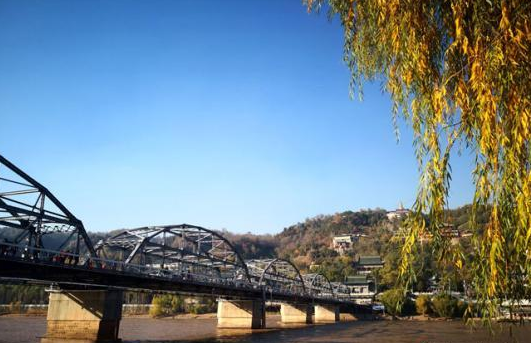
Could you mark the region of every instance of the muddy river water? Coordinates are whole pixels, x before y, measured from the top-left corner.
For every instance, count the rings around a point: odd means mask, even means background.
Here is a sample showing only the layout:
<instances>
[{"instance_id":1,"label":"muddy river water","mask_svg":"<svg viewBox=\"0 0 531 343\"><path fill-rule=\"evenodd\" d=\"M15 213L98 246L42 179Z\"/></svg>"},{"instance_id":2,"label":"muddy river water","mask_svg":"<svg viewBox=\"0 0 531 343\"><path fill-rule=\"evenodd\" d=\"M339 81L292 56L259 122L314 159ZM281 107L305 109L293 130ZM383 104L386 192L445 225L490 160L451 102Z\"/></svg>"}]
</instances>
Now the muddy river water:
<instances>
[{"instance_id":1,"label":"muddy river water","mask_svg":"<svg viewBox=\"0 0 531 343\"><path fill-rule=\"evenodd\" d=\"M336 324L283 327L278 321L278 316L268 317L268 326L272 328L251 333L243 331L218 330L215 318L199 319L171 319L125 318L121 321L120 336L124 343L172 343L197 341L201 342L240 343L265 343L288 342L310 343L315 342L345 343L349 342L362 343L450 343L454 342L471 343L507 343L512 342L531 343L531 324L520 326L505 326L501 332L490 335L486 329L481 328L473 329L458 321L363 321L341 322ZM38 343L46 330L46 317L0 317L0 342Z\"/></svg>"}]
</instances>

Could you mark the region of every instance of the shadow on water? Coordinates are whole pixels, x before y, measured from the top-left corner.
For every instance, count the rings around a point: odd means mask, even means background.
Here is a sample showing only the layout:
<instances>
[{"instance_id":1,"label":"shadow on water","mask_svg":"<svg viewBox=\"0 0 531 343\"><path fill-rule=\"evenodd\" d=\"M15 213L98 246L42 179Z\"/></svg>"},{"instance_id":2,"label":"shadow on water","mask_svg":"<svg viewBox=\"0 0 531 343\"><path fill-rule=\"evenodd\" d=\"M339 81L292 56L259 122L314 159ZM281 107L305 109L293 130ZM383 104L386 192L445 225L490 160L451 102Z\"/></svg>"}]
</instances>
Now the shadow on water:
<instances>
[{"instance_id":1,"label":"shadow on water","mask_svg":"<svg viewBox=\"0 0 531 343\"><path fill-rule=\"evenodd\" d=\"M397 322L387 321L370 322L365 320L355 322L343 322L335 324L321 325L311 325L285 328L281 327L250 332L238 330L217 330L218 337L192 340L124 340L124 343L181 343L185 342L206 343L274 343L279 342L312 343L322 342L331 343L377 343L381 342L396 343L526 343L531 341L531 325L512 327L513 335L510 337L508 328L492 336L483 328L471 328L458 321L449 322L441 321L422 322L408 321L401 321Z\"/></svg>"},{"instance_id":2,"label":"shadow on water","mask_svg":"<svg viewBox=\"0 0 531 343\"><path fill-rule=\"evenodd\" d=\"M217 329L217 338L207 338L192 340L124 340L123 343L182 343L186 342L205 343L262 343L285 342L356 342L369 342L374 343L376 337L378 341L385 342L403 342L401 341L395 341L392 337L404 333L408 336L415 336L419 338L423 337L426 332L422 329L416 328L414 326L407 328L400 328L401 333L397 332L397 328L389 329L387 326L388 322L373 322L357 321L355 322L342 322L334 324L292 325L278 326L270 329L256 330L241 330ZM366 336L370 340L363 340ZM425 342L421 340L417 342Z\"/></svg>"},{"instance_id":3,"label":"shadow on water","mask_svg":"<svg viewBox=\"0 0 531 343\"><path fill-rule=\"evenodd\" d=\"M339 332L350 328L358 322L343 322L345 323L327 324L281 324L277 323L273 328L269 328L256 330L234 329L216 329L216 337L196 339L192 340L188 339L182 340L123 340L122 343L183 343L187 342L202 343L251 343L286 342L304 341L304 339L309 337L316 338L328 338L320 342L330 342L330 339Z\"/></svg>"}]
</instances>

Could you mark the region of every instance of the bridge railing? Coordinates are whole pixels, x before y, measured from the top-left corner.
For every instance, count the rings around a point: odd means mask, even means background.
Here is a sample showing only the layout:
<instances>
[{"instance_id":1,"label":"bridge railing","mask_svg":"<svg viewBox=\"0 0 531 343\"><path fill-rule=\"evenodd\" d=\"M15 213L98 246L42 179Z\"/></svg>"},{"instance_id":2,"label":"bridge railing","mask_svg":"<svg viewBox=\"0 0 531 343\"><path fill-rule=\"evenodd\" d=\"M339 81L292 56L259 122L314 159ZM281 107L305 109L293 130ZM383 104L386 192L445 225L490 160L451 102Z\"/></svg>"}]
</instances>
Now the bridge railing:
<instances>
[{"instance_id":1,"label":"bridge railing","mask_svg":"<svg viewBox=\"0 0 531 343\"><path fill-rule=\"evenodd\" d=\"M170 270L153 267L146 265L141 265L101 258L97 258L75 254L67 251L59 251L18 245L4 242L0 244L0 257L4 258L20 260L37 263L58 265L69 268L96 269L123 273L136 274L152 277L163 278L173 280L183 280L215 284L221 284L242 287L250 286L245 282L235 281L230 282L228 279L214 278L208 276L187 271L181 273Z\"/></svg>"},{"instance_id":2,"label":"bridge railing","mask_svg":"<svg viewBox=\"0 0 531 343\"><path fill-rule=\"evenodd\" d=\"M194 273L190 271L178 271L165 269L113 260L101 258L96 258L85 255L80 255L72 253L68 251L59 251L20 245L3 242L0 245L0 258L19 260L40 264L59 265L66 268L87 269L92 269L145 276L149 277L166 279L172 281L183 281L198 282L206 284L228 286L242 288L256 289L262 286L250 283L245 280L234 280L219 278L213 278L210 276ZM298 292L287 292L283 290L285 294L302 296ZM280 291L275 289L267 289L266 292L271 293Z\"/></svg>"},{"instance_id":3,"label":"bridge railing","mask_svg":"<svg viewBox=\"0 0 531 343\"><path fill-rule=\"evenodd\" d=\"M269 285L254 283L250 283L246 280L236 280L212 277L207 275L194 273L189 270L182 271L159 268L147 265L142 265L107 259L85 255L76 254L68 251L59 251L28 246L19 245L6 242L0 242L0 258L16 260L39 264L44 264L85 270L92 269L126 274L141 275L145 277L164 279L171 281L182 281L195 282L217 286L227 286L240 288L257 289L262 289L267 298L274 298L274 294L281 294L291 296L310 296L316 298L337 298L337 295L332 293L315 294L302 292L297 289L292 290L288 289L278 289Z\"/></svg>"}]
</instances>

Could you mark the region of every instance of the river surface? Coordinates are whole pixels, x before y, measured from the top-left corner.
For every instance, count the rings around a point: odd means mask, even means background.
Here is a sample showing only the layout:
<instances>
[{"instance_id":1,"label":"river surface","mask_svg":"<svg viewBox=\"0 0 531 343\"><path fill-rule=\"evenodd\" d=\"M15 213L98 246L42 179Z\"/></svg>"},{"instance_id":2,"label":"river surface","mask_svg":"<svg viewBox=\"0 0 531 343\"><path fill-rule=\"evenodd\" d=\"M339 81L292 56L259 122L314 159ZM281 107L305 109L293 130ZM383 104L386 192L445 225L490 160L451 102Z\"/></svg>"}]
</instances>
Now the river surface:
<instances>
[{"instance_id":1,"label":"river surface","mask_svg":"<svg viewBox=\"0 0 531 343\"><path fill-rule=\"evenodd\" d=\"M279 316L268 316L267 324L271 328L250 334L246 331L220 330L216 328L216 319L172 319L122 318L120 336L124 343L175 343L179 342L226 343L274 343L281 342L314 343L321 342L326 343L451 343L456 342L469 343L507 343L512 342L531 343L531 324L520 326L512 326L512 338L509 334L509 325L492 337L484 328L472 329L459 321L354 321L323 325L311 325L299 327L284 327L278 322ZM46 330L46 317L0 317L0 343L38 343Z\"/></svg>"}]
</instances>

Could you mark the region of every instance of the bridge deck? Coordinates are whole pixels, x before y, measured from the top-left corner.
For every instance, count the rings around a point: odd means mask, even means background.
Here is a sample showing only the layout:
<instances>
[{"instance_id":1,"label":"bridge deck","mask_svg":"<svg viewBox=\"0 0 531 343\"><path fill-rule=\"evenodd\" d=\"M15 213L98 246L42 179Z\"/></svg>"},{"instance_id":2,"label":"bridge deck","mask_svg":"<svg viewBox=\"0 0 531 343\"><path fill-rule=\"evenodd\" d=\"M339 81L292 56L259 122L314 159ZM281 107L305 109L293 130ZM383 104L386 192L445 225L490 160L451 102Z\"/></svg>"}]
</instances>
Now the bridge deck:
<instances>
[{"instance_id":1,"label":"bridge deck","mask_svg":"<svg viewBox=\"0 0 531 343\"><path fill-rule=\"evenodd\" d=\"M4 278L15 279L34 280L42 283L55 284L65 288L84 288L88 287L117 288L127 290L166 292L201 295L210 295L238 299L273 299L278 301L299 302L319 304L332 304L358 306L349 301L332 298L316 297L300 294L289 294L272 291L264 293L260 287L244 284L222 284L211 282L203 282L186 278L168 277L153 275L151 276L116 270L42 262L26 261L22 259L8 258L0 256L0 276Z\"/></svg>"}]
</instances>

